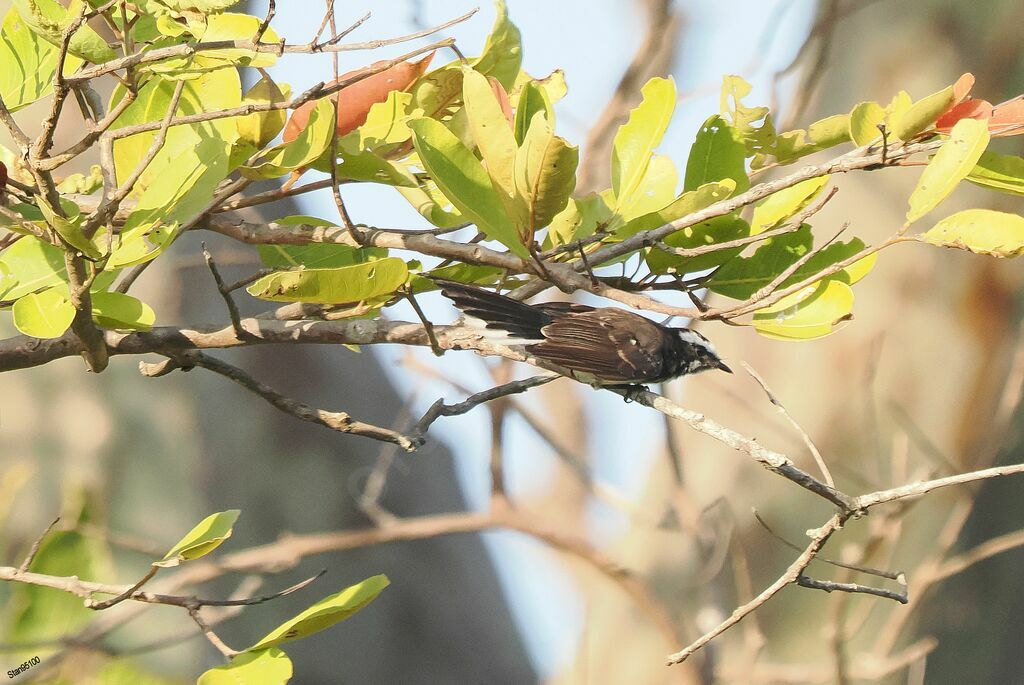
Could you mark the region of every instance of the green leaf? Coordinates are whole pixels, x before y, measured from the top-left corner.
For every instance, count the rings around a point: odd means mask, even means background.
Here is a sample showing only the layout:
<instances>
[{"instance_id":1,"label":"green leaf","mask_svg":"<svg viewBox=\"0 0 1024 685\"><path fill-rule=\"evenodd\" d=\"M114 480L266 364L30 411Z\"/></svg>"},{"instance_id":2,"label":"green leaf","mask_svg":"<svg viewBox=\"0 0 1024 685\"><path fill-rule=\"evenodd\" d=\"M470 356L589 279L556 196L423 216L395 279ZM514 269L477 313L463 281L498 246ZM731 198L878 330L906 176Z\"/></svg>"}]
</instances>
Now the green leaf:
<instances>
[{"instance_id":1,"label":"green leaf","mask_svg":"<svg viewBox=\"0 0 1024 685\"><path fill-rule=\"evenodd\" d=\"M415 208L418 213L435 226L449 229L469 222L454 207L450 200L438 189L437 184L428 179L419 181L415 187L396 186L396 190Z\"/></svg>"},{"instance_id":2,"label":"green leaf","mask_svg":"<svg viewBox=\"0 0 1024 685\"><path fill-rule=\"evenodd\" d=\"M321 98L317 103L310 115L307 125L295 140L272 148L251 166L245 166L241 168L242 175L252 180L275 178L312 164L329 149L335 128L335 109L333 101L329 98Z\"/></svg>"},{"instance_id":3,"label":"green leaf","mask_svg":"<svg viewBox=\"0 0 1024 685\"><path fill-rule=\"evenodd\" d=\"M285 126L287 115L286 110L273 110L265 112L258 112L244 117L240 117L237 124L240 141L251 145L257 149L261 149L276 137ZM287 84L283 90L265 74L245 95L241 104L265 104L281 102L289 99L290 89Z\"/></svg>"},{"instance_id":4,"label":"green leaf","mask_svg":"<svg viewBox=\"0 0 1024 685\"><path fill-rule=\"evenodd\" d=\"M93 259L99 259L102 255L101 250L89 239L85 237L81 227L82 221L78 207L74 207L75 211L66 218L56 214L41 196L38 201L38 206L47 223L66 243L85 255Z\"/></svg>"},{"instance_id":5,"label":"green leaf","mask_svg":"<svg viewBox=\"0 0 1024 685\"><path fill-rule=\"evenodd\" d=\"M884 123L886 113L884 108L876 102L867 101L860 103L854 107L850 114L849 123L849 135L852 141L859 146L868 145L881 137L881 132L877 125Z\"/></svg>"},{"instance_id":6,"label":"green leaf","mask_svg":"<svg viewBox=\"0 0 1024 685\"><path fill-rule=\"evenodd\" d=\"M519 239L499 197L482 165L454 134L438 121L424 118L413 121L410 125L414 133L414 144L419 158L437 186L467 220L475 224L489 238L500 242L520 257L528 257L528 251Z\"/></svg>"},{"instance_id":7,"label":"green leaf","mask_svg":"<svg viewBox=\"0 0 1024 685\"><path fill-rule=\"evenodd\" d=\"M258 250L262 261L267 267L283 269L298 267L328 269L354 265L382 258L387 256L387 249L374 247L358 248L346 245L325 243L316 243L305 245L259 245ZM281 225L303 225L324 227L335 226L332 222L309 216L289 216L275 221Z\"/></svg>"},{"instance_id":8,"label":"green leaf","mask_svg":"<svg viewBox=\"0 0 1024 685\"><path fill-rule=\"evenodd\" d=\"M374 600L390 583L386 575L376 575L325 598L275 629L250 648L249 651L275 646L311 635L350 617Z\"/></svg>"},{"instance_id":9,"label":"green leaf","mask_svg":"<svg viewBox=\"0 0 1024 685\"><path fill-rule=\"evenodd\" d=\"M543 88L534 81L527 81L521 88L515 112L514 125L514 135L517 144L521 144L525 139L530 123L534 115L539 112L544 112L548 121L554 121L554 116L552 106Z\"/></svg>"},{"instance_id":10,"label":"green leaf","mask_svg":"<svg viewBox=\"0 0 1024 685\"><path fill-rule=\"evenodd\" d=\"M90 166L90 170L88 175L80 173L71 174L62 180L57 186L58 191L62 194L76 194L87 195L91 194L102 187L102 170L101 165L95 164Z\"/></svg>"},{"instance_id":11,"label":"green leaf","mask_svg":"<svg viewBox=\"0 0 1024 685\"><path fill-rule=\"evenodd\" d=\"M1024 216L985 209L972 209L959 212L942 220L932 228L920 235L919 240L938 246L968 250L975 253L1003 257L1017 257L1024 252Z\"/></svg>"},{"instance_id":12,"label":"green leaf","mask_svg":"<svg viewBox=\"0 0 1024 685\"><path fill-rule=\"evenodd\" d=\"M817 196L828 183L830 177L826 175L801 182L772 194L755 206L751 222L751 234L758 234L776 226L803 209Z\"/></svg>"},{"instance_id":13,"label":"green leaf","mask_svg":"<svg viewBox=\"0 0 1024 685\"><path fill-rule=\"evenodd\" d=\"M853 296L852 289L845 283L835 280L828 280L808 287L781 300L776 304L756 312L753 317L753 324L758 333L770 338L789 341L809 340L829 335L837 324L852 317Z\"/></svg>"},{"instance_id":14,"label":"green leaf","mask_svg":"<svg viewBox=\"0 0 1024 685\"><path fill-rule=\"evenodd\" d=\"M384 101L375 103L370 107L365 122L352 132L339 139L337 148L343 153L376 152L383 155L411 138L411 131L408 126L409 121L422 115L422 110L410 107L413 94L393 89Z\"/></svg>"},{"instance_id":15,"label":"green leaf","mask_svg":"<svg viewBox=\"0 0 1024 685\"><path fill-rule=\"evenodd\" d=\"M271 301L304 302L335 304L362 302L378 296L393 293L408 280L408 268L403 260L392 257L345 267L329 269L311 269L305 268L292 271L277 272L263 277L248 287L248 292L258 298Z\"/></svg>"},{"instance_id":16,"label":"green leaf","mask_svg":"<svg viewBox=\"0 0 1024 685\"><path fill-rule=\"evenodd\" d=\"M64 635L77 632L88 621L95 618L95 613L84 606L81 598L54 588L17 584L5 600L6 618L4 629L4 640L14 644L60 639ZM95 580L111 577L109 550L103 542L74 531L57 530L50 533L43 540L29 570L36 573L57 576L77 576L82 579ZM71 519L65 518L65 525L88 522L87 505L81 515Z\"/></svg>"},{"instance_id":17,"label":"green leaf","mask_svg":"<svg viewBox=\"0 0 1024 685\"><path fill-rule=\"evenodd\" d=\"M44 288L65 283L67 279L63 251L32 236L24 236L4 251L0 257L0 264L6 273L0 283L0 299L14 300Z\"/></svg>"},{"instance_id":18,"label":"green leaf","mask_svg":"<svg viewBox=\"0 0 1024 685\"><path fill-rule=\"evenodd\" d=\"M27 294L17 300L12 307L14 324L19 331L26 335L39 338L57 338L65 333L73 321L76 311L69 299L65 288L57 286L38 293Z\"/></svg>"},{"instance_id":19,"label":"green leaf","mask_svg":"<svg viewBox=\"0 0 1024 685\"><path fill-rule=\"evenodd\" d=\"M228 664L216 667L205 672L198 678L197 685L283 685L291 679L293 670L292 663L288 657L281 649L273 648L246 651L233 657Z\"/></svg>"},{"instance_id":20,"label":"green leaf","mask_svg":"<svg viewBox=\"0 0 1024 685\"><path fill-rule=\"evenodd\" d=\"M649 80L642 88L643 101L632 110L626 123L619 128L613 142L611 175L615 210L631 201L633 196L645 175L654 149L659 145L672 117L676 102L676 91L674 80L656 77Z\"/></svg>"},{"instance_id":21,"label":"green leaf","mask_svg":"<svg viewBox=\"0 0 1024 685\"><path fill-rule=\"evenodd\" d=\"M773 238L760 247L749 257L738 257L724 264L708 283L708 287L714 292L739 300L745 300L770 283L780 274L813 248L813 237L810 226L804 225L800 230ZM785 288L811 277L832 265L858 254L866 247L860 239L855 238L847 242L836 242L823 249L783 282L779 287ZM875 256L870 255L828 278L852 284L864 277L874 264Z\"/></svg>"},{"instance_id":22,"label":"green leaf","mask_svg":"<svg viewBox=\"0 0 1024 685\"><path fill-rule=\"evenodd\" d=\"M664 242L673 247L690 249L723 243L748 236L751 232L751 227L747 222L734 214L730 214L712 219L683 229L668 236ZM729 261L741 253L744 247L734 247L692 257L682 257L653 247L646 255L647 264L653 273L674 273L685 274L698 272L717 267Z\"/></svg>"},{"instance_id":23,"label":"green leaf","mask_svg":"<svg viewBox=\"0 0 1024 685\"><path fill-rule=\"evenodd\" d=\"M916 102L899 115L890 117L892 131L901 140L908 141L934 123L954 102L955 97L953 85Z\"/></svg>"},{"instance_id":24,"label":"green leaf","mask_svg":"<svg viewBox=\"0 0 1024 685\"><path fill-rule=\"evenodd\" d=\"M1024 195L1024 158L1013 155L1005 155L987 151L982 154L974 169L969 174L966 179L974 184L1017 195Z\"/></svg>"},{"instance_id":25,"label":"green leaf","mask_svg":"<svg viewBox=\"0 0 1024 685\"><path fill-rule=\"evenodd\" d=\"M241 511L234 509L215 513L207 517L186 534L181 540L172 547L161 561L153 562L153 566L166 568L177 566L180 562L194 559L204 556L218 547L231 536L233 527Z\"/></svg>"},{"instance_id":26,"label":"green leaf","mask_svg":"<svg viewBox=\"0 0 1024 685\"><path fill-rule=\"evenodd\" d=\"M745 167L746 150L743 144L737 140L732 127L719 115L713 115L703 124L690 151L687 163L683 190L690 191L708 183L729 179L735 182L737 192L743 192L750 186Z\"/></svg>"},{"instance_id":27,"label":"green leaf","mask_svg":"<svg viewBox=\"0 0 1024 685\"><path fill-rule=\"evenodd\" d=\"M482 156L494 188L501 196L508 212L512 214L516 188L514 176L514 170L518 146L512 129L486 77L478 72L466 70L463 82L463 98L473 139Z\"/></svg>"},{"instance_id":28,"label":"green leaf","mask_svg":"<svg viewBox=\"0 0 1024 685\"><path fill-rule=\"evenodd\" d=\"M840 114L831 116L812 123L806 131L800 129L779 134L776 140L776 146L772 151L779 163L788 164L802 157L834 146L849 141L850 120L848 114Z\"/></svg>"},{"instance_id":29,"label":"green leaf","mask_svg":"<svg viewBox=\"0 0 1024 685\"><path fill-rule=\"evenodd\" d=\"M519 29L509 20L505 0L495 0L496 19L480 56L470 63L473 69L487 76L494 76L507 91L512 87L521 67L522 57L521 35Z\"/></svg>"},{"instance_id":30,"label":"green leaf","mask_svg":"<svg viewBox=\"0 0 1024 685\"><path fill-rule=\"evenodd\" d=\"M155 313L150 306L132 296L116 292L101 291L92 293L93 317L96 323L102 327L116 329L149 330L155 323Z\"/></svg>"},{"instance_id":31,"label":"green leaf","mask_svg":"<svg viewBox=\"0 0 1024 685\"><path fill-rule=\"evenodd\" d=\"M0 71L0 95L9 111L14 112L48 95L52 90L52 84L57 65L58 49L32 31L21 18L17 10L11 8L5 15L0 36L0 63L3 67ZM66 58L64 73L69 75L83 63L80 58L70 55Z\"/></svg>"},{"instance_id":32,"label":"green leaf","mask_svg":"<svg viewBox=\"0 0 1024 685\"><path fill-rule=\"evenodd\" d=\"M967 176L975 166L987 146L990 139L987 120L962 119L955 124L950 134L949 140L944 143L926 167L909 199L909 208L906 218L908 224L918 220L934 208L953 191L957 184Z\"/></svg>"},{"instance_id":33,"label":"green leaf","mask_svg":"<svg viewBox=\"0 0 1024 685\"><path fill-rule=\"evenodd\" d=\"M662 209L637 218L630 221L615 231L615 237L622 240L642 231L651 230L705 208L717 202L727 198L735 191L735 182L731 179L724 179L720 181L705 184L694 190L682 193L674 202Z\"/></svg>"},{"instance_id":34,"label":"green leaf","mask_svg":"<svg viewBox=\"0 0 1024 685\"><path fill-rule=\"evenodd\" d=\"M164 5L175 11L182 12L192 11L204 14L209 14L222 11L238 3L241 0L159 0L160 4Z\"/></svg>"},{"instance_id":35,"label":"green leaf","mask_svg":"<svg viewBox=\"0 0 1024 685\"><path fill-rule=\"evenodd\" d=\"M554 217L565 207L569 197L575 187L576 179L575 174L578 163L578 148L570 145L562 138L555 136L543 112L537 112L532 120L526 138L515 156L515 186L518 197L525 206L525 213L522 236L529 241L537 230L548 225Z\"/></svg>"},{"instance_id":36,"label":"green leaf","mask_svg":"<svg viewBox=\"0 0 1024 685\"><path fill-rule=\"evenodd\" d=\"M62 40L63 32L79 17L90 10L90 6L82 0L71 0L67 10L55 0L13 0L14 5L24 22L38 35L51 44L60 47ZM117 55L100 35L95 32L88 24L84 24L71 36L68 53L97 64L115 59Z\"/></svg>"}]
</instances>

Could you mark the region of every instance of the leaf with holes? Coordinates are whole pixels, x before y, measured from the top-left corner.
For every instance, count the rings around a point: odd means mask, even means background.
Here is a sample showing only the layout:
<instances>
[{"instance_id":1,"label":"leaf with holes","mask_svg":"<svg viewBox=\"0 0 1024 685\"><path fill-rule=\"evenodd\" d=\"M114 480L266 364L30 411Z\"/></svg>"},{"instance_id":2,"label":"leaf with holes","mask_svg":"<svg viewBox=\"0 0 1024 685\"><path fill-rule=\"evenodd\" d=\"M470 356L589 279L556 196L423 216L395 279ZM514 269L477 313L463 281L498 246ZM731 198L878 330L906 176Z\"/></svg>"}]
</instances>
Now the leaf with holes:
<instances>
[{"instance_id":1,"label":"leaf with holes","mask_svg":"<svg viewBox=\"0 0 1024 685\"><path fill-rule=\"evenodd\" d=\"M906 216L908 224L916 221L933 209L952 192L959 182L965 178L975 166L989 143L990 136L986 122L972 119L963 119L953 127L949 140L944 143L926 167L909 199L909 209Z\"/></svg>"},{"instance_id":2,"label":"leaf with holes","mask_svg":"<svg viewBox=\"0 0 1024 685\"><path fill-rule=\"evenodd\" d=\"M851 318L854 298L852 290L847 284L835 279L809 286L780 300L776 304L758 311L753 315L753 324L756 331L766 337L787 341L804 341L823 337L835 332L836 325Z\"/></svg>"},{"instance_id":3,"label":"leaf with holes","mask_svg":"<svg viewBox=\"0 0 1024 685\"><path fill-rule=\"evenodd\" d=\"M1003 257L1016 257L1024 253L1024 217L1014 214L985 209L972 209L959 212L944 219L920 236L920 240L938 246L968 250L975 253Z\"/></svg>"}]
</instances>

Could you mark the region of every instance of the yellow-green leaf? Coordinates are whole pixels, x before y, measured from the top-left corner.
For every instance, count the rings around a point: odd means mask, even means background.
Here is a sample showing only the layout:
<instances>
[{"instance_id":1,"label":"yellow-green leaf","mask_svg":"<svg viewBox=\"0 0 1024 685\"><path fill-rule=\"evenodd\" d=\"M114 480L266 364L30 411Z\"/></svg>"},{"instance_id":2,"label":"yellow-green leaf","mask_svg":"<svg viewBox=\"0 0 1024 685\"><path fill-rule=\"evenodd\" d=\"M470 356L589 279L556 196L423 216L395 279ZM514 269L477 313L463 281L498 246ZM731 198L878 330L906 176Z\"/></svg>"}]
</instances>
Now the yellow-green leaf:
<instances>
[{"instance_id":1,"label":"yellow-green leaf","mask_svg":"<svg viewBox=\"0 0 1024 685\"><path fill-rule=\"evenodd\" d=\"M46 287L61 284L67 281L64 259L64 253L61 249L46 243L33 236L23 236L0 254L0 268L5 273L0 283L0 299L13 300Z\"/></svg>"},{"instance_id":2,"label":"yellow-green leaf","mask_svg":"<svg viewBox=\"0 0 1024 685\"><path fill-rule=\"evenodd\" d=\"M38 35L48 42L59 47L62 41L64 31L76 20L92 8L82 0L71 0L66 9L55 0L13 0L14 5L24 22ZM100 35L87 24L83 24L72 36L69 43L69 53L94 63L100 63L115 59L117 55ZM5 62L4 69L9 66Z\"/></svg>"},{"instance_id":3,"label":"yellow-green leaf","mask_svg":"<svg viewBox=\"0 0 1024 685\"><path fill-rule=\"evenodd\" d=\"M123 293L102 291L92 293L93 317L98 325L108 328L117 329L148 330L154 325L156 316L154 310L150 306L134 297Z\"/></svg>"},{"instance_id":4,"label":"yellow-green leaf","mask_svg":"<svg viewBox=\"0 0 1024 685\"><path fill-rule=\"evenodd\" d=\"M618 213L622 220L627 222L637 217L662 209L675 200L678 181L678 174L674 163L671 158L665 155L653 154L645 174L635 192L619 206Z\"/></svg>"},{"instance_id":5,"label":"yellow-green leaf","mask_svg":"<svg viewBox=\"0 0 1024 685\"><path fill-rule=\"evenodd\" d=\"M295 140L272 148L253 165L241 168L242 175L253 180L265 179L279 177L297 169L307 167L317 160L330 146L335 127L335 109L333 101L329 98L321 98L317 103L310 115L307 125Z\"/></svg>"},{"instance_id":6,"label":"yellow-green leaf","mask_svg":"<svg viewBox=\"0 0 1024 685\"><path fill-rule=\"evenodd\" d=\"M199 523L178 542L172 548L161 561L153 562L152 566L163 567L173 567L178 565L181 561L190 560L201 557L215 549L231 536L233 527L241 510L227 510L212 514Z\"/></svg>"},{"instance_id":7,"label":"yellow-green leaf","mask_svg":"<svg viewBox=\"0 0 1024 685\"><path fill-rule=\"evenodd\" d=\"M649 80L642 88L642 101L631 113L626 123L619 128L613 142L611 176L616 209L631 200L645 174L653 152L660 143L669 124L676 105L676 87L673 79L656 77Z\"/></svg>"},{"instance_id":8,"label":"yellow-green leaf","mask_svg":"<svg viewBox=\"0 0 1024 685\"><path fill-rule=\"evenodd\" d=\"M12 7L6 13L0 33L0 78L0 95L9 111L14 112L51 93L59 49L31 30L21 18L17 10ZM82 59L69 54L65 61L64 74L70 74L82 64Z\"/></svg>"},{"instance_id":9,"label":"yellow-green leaf","mask_svg":"<svg viewBox=\"0 0 1024 685\"><path fill-rule=\"evenodd\" d=\"M496 16L495 22L487 39L481 55L470 63L473 69L485 75L495 77L506 90L510 89L520 71L522 56L521 36L518 28L509 19L505 0L495 0Z\"/></svg>"},{"instance_id":10,"label":"yellow-green leaf","mask_svg":"<svg viewBox=\"0 0 1024 685\"><path fill-rule=\"evenodd\" d=\"M1024 195L1024 158L1014 155L1006 155L985 151L966 179L974 184L1017 195Z\"/></svg>"},{"instance_id":11,"label":"yellow-green leaf","mask_svg":"<svg viewBox=\"0 0 1024 685\"><path fill-rule=\"evenodd\" d=\"M392 293L404 284L409 276L406 263L399 258L389 257L383 259L345 267L326 269L312 269L304 268L291 271L278 272L262 277L247 288L250 294L263 300L293 302L307 302L329 304L355 303Z\"/></svg>"},{"instance_id":12,"label":"yellow-green leaf","mask_svg":"<svg viewBox=\"0 0 1024 685\"><path fill-rule=\"evenodd\" d=\"M917 101L898 116L891 115L890 120L893 133L900 139L905 141L909 140L933 124L953 104L955 96L953 86L949 86L942 90Z\"/></svg>"},{"instance_id":13,"label":"yellow-green leaf","mask_svg":"<svg viewBox=\"0 0 1024 685\"><path fill-rule=\"evenodd\" d=\"M415 187L395 186L396 190L415 208L417 212L432 224L439 227L449 228L468 223L466 218L462 216L452 203L438 188L432 180L427 179L419 181Z\"/></svg>"},{"instance_id":14,"label":"yellow-green leaf","mask_svg":"<svg viewBox=\"0 0 1024 685\"><path fill-rule=\"evenodd\" d=\"M513 132L487 78L478 72L466 69L463 81L463 96L470 129L474 141L481 154L494 188L500 193L508 211L512 206L512 200L515 196L514 168L518 146Z\"/></svg>"},{"instance_id":15,"label":"yellow-green leaf","mask_svg":"<svg viewBox=\"0 0 1024 685\"><path fill-rule=\"evenodd\" d=\"M909 209L906 217L908 224L916 221L933 209L952 192L956 185L968 175L975 166L988 144L990 137L986 120L962 119L955 124L950 134L949 140L945 142L926 167L909 199Z\"/></svg>"},{"instance_id":16,"label":"yellow-green leaf","mask_svg":"<svg viewBox=\"0 0 1024 685\"><path fill-rule=\"evenodd\" d=\"M826 175L806 180L795 185L772 194L762 201L755 207L751 221L751 234L758 234L774 227L806 207L822 190L828 183L830 177Z\"/></svg>"},{"instance_id":17,"label":"yellow-green leaf","mask_svg":"<svg viewBox=\"0 0 1024 685\"><path fill-rule=\"evenodd\" d=\"M76 312L68 297L66 288L58 286L36 293L30 293L19 298L12 307L14 324L21 333L38 338L57 338L64 334L71 324Z\"/></svg>"},{"instance_id":18,"label":"yellow-green leaf","mask_svg":"<svg viewBox=\"0 0 1024 685\"><path fill-rule=\"evenodd\" d=\"M581 198L570 198L565 208L554 217L549 226L548 234L551 247L567 244L587 237L594 234L598 227L607 228L613 213L602 196L596 193L591 193Z\"/></svg>"},{"instance_id":19,"label":"yellow-green leaf","mask_svg":"<svg viewBox=\"0 0 1024 685\"><path fill-rule=\"evenodd\" d=\"M865 146L880 138L881 132L878 127L885 119L885 110L878 102L868 101L860 103L854 107L849 116L849 137L859 146Z\"/></svg>"},{"instance_id":20,"label":"yellow-green leaf","mask_svg":"<svg viewBox=\"0 0 1024 685\"><path fill-rule=\"evenodd\" d=\"M414 136L414 143L417 154L436 185L467 220L475 224L489 238L500 242L522 258L528 256L528 251L519 239L513 224L504 207L483 166L458 138L439 121L423 118L410 123Z\"/></svg>"},{"instance_id":21,"label":"yellow-green leaf","mask_svg":"<svg viewBox=\"0 0 1024 685\"><path fill-rule=\"evenodd\" d=\"M536 81L528 80L523 85L520 91L515 112L514 125L514 135L517 144L521 144L524 140L533 116L538 112L544 112L549 122L554 120L551 103L543 88Z\"/></svg>"},{"instance_id":22,"label":"yellow-green leaf","mask_svg":"<svg viewBox=\"0 0 1024 685\"><path fill-rule=\"evenodd\" d=\"M265 112L257 112L247 116L239 118L238 125L239 140L249 144L257 149L261 149L276 137L285 126L287 115L286 110L273 110ZM241 104L267 104L288 101L290 93L290 87L285 85L283 89L265 74L245 95Z\"/></svg>"},{"instance_id":23,"label":"yellow-green leaf","mask_svg":"<svg viewBox=\"0 0 1024 685\"><path fill-rule=\"evenodd\" d=\"M224 12L205 15L206 27L202 35L196 37L202 42L246 40L254 37L263 18L245 14ZM277 56L274 52L257 52L250 50L227 48L200 53L204 60L208 62L214 60L227 62L238 66L259 67L270 67L276 62ZM273 28L268 26L263 34L262 43L279 43L280 38Z\"/></svg>"},{"instance_id":24,"label":"yellow-green leaf","mask_svg":"<svg viewBox=\"0 0 1024 685\"><path fill-rule=\"evenodd\" d=\"M755 313L753 319L755 330L766 337L789 341L798 341L819 338L834 332L836 324L851 318L854 298L852 290L847 284L835 279L809 286L784 298L777 303Z\"/></svg>"},{"instance_id":25,"label":"yellow-green leaf","mask_svg":"<svg viewBox=\"0 0 1024 685\"><path fill-rule=\"evenodd\" d=\"M925 242L944 247L968 250L978 254L992 255L998 257L1017 257L1024 252L1024 217L1014 214L985 209L972 209L959 212L942 220L932 228L920 235L919 239Z\"/></svg>"},{"instance_id":26,"label":"yellow-green leaf","mask_svg":"<svg viewBox=\"0 0 1024 685\"><path fill-rule=\"evenodd\" d=\"M229 663L206 671L198 678L197 685L285 685L291 678L293 670L292 663L287 655L280 649L272 647L267 649L246 651L233 657Z\"/></svg>"},{"instance_id":27,"label":"yellow-green leaf","mask_svg":"<svg viewBox=\"0 0 1024 685\"><path fill-rule=\"evenodd\" d=\"M525 140L515 156L515 185L517 194L524 207L523 228L525 237L529 239L537 230L548 225L556 214L565 207L576 181L575 174L578 162L578 148L570 145L562 138L555 136L542 111L534 115Z\"/></svg>"},{"instance_id":28,"label":"yellow-green leaf","mask_svg":"<svg viewBox=\"0 0 1024 685\"><path fill-rule=\"evenodd\" d=\"M615 231L615 236L622 240L639 232L653 229L686 216L727 198L736 191L736 184L732 179L726 178L719 181L711 182L703 185L694 190L682 193L676 200L661 210L639 217L628 222Z\"/></svg>"},{"instance_id":29,"label":"yellow-green leaf","mask_svg":"<svg viewBox=\"0 0 1024 685\"><path fill-rule=\"evenodd\" d=\"M275 646L311 635L346 619L363 608L376 598L390 583L386 575L376 575L327 597L308 608L297 616L281 625L252 646L248 651L262 649Z\"/></svg>"}]
</instances>

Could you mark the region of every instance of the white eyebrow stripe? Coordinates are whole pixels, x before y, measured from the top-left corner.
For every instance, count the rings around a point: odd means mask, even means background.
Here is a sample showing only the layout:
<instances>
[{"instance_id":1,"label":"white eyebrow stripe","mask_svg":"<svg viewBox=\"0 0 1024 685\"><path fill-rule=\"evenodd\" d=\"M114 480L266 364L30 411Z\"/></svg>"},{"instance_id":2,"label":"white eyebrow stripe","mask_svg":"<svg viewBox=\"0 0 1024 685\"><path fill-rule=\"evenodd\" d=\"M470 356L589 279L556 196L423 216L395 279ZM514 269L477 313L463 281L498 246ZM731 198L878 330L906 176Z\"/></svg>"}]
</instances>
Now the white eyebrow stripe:
<instances>
[{"instance_id":1,"label":"white eyebrow stripe","mask_svg":"<svg viewBox=\"0 0 1024 685\"><path fill-rule=\"evenodd\" d=\"M705 349L717 357L717 352L711 342L696 332L688 329L676 329L678 335L681 340L685 342Z\"/></svg>"}]
</instances>

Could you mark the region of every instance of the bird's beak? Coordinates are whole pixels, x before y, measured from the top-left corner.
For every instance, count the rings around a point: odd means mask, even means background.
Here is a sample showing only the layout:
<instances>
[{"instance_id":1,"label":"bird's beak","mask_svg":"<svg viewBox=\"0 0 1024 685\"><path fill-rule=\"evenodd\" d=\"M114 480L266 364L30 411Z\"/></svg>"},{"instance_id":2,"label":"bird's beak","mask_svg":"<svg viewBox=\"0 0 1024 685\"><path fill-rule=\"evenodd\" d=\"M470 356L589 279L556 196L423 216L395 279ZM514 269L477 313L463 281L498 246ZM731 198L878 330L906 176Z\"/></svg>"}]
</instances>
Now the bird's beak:
<instances>
[{"instance_id":1,"label":"bird's beak","mask_svg":"<svg viewBox=\"0 0 1024 685\"><path fill-rule=\"evenodd\" d=\"M719 359L716 363L715 367L723 371L731 374L733 373L732 369L727 366L723 361Z\"/></svg>"}]
</instances>

